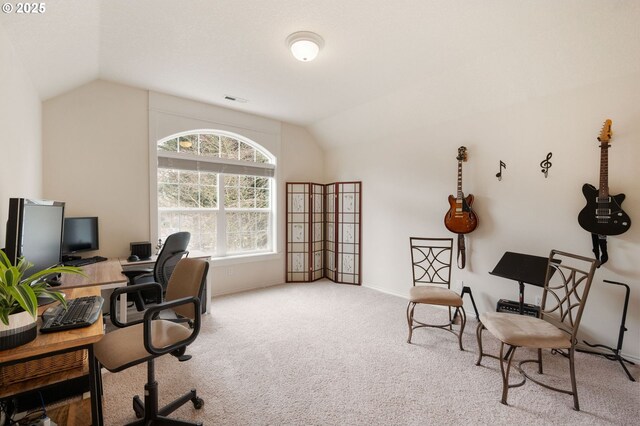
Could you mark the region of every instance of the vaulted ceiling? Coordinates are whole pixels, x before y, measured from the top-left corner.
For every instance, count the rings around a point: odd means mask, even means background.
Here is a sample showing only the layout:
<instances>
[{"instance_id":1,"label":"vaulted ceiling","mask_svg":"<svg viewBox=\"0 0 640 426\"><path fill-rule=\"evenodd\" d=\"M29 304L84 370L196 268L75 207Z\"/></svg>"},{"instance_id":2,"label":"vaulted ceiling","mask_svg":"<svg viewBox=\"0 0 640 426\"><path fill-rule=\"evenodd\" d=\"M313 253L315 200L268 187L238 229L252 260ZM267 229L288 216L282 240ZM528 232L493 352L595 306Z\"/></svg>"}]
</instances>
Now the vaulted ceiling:
<instances>
[{"instance_id":1,"label":"vaulted ceiling","mask_svg":"<svg viewBox=\"0 0 640 426\"><path fill-rule=\"evenodd\" d=\"M307 126L325 146L364 140L408 126L440 122L603 81L640 72L640 1L634 0L248 0L47 0L45 13L38 15L0 13L0 31L6 32L43 101L98 78L185 97ZM316 61L308 63L297 62L285 47L285 38L294 31L316 31L326 42ZM246 104L224 100L225 94L249 100Z\"/></svg>"}]
</instances>

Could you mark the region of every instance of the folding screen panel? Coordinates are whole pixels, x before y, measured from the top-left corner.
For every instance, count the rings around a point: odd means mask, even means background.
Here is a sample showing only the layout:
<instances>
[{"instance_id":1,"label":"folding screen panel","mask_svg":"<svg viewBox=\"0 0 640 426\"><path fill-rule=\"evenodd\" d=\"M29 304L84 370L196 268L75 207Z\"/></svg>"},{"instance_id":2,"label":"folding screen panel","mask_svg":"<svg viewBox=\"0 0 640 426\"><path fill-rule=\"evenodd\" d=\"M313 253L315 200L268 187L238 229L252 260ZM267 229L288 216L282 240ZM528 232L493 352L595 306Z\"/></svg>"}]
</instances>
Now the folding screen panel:
<instances>
[{"instance_id":1,"label":"folding screen panel","mask_svg":"<svg viewBox=\"0 0 640 426\"><path fill-rule=\"evenodd\" d=\"M360 284L360 242L361 222L360 211L361 207L360 192L361 182L346 182L344 183L336 183L337 205L335 206L336 212L336 225L337 229L336 238L336 268L337 277L333 280L341 283Z\"/></svg>"},{"instance_id":2,"label":"folding screen panel","mask_svg":"<svg viewBox=\"0 0 640 426\"><path fill-rule=\"evenodd\" d=\"M337 239L336 232L337 229L336 224L336 184L329 184L325 186L325 227L326 231L325 246L325 277L335 282L337 277L336 266L336 243Z\"/></svg>"},{"instance_id":3,"label":"folding screen panel","mask_svg":"<svg viewBox=\"0 0 640 426\"><path fill-rule=\"evenodd\" d=\"M324 209L325 198L324 191L324 185L311 183L311 201L312 206L311 219L311 255L310 262L312 262L311 281L324 278L324 242L325 238Z\"/></svg>"},{"instance_id":4,"label":"folding screen panel","mask_svg":"<svg viewBox=\"0 0 640 426\"><path fill-rule=\"evenodd\" d=\"M287 282L303 282L310 281L309 257L310 253L310 240L309 235L311 214L310 216L311 183L287 183L287 226L286 230L287 252L286 258Z\"/></svg>"},{"instance_id":5,"label":"folding screen panel","mask_svg":"<svg viewBox=\"0 0 640 426\"><path fill-rule=\"evenodd\" d=\"M287 182L287 282L300 282L311 281L326 277L335 282L354 284L361 284L360 264L361 260L360 240L361 236L361 182L341 182L323 185L313 183Z\"/></svg>"}]
</instances>

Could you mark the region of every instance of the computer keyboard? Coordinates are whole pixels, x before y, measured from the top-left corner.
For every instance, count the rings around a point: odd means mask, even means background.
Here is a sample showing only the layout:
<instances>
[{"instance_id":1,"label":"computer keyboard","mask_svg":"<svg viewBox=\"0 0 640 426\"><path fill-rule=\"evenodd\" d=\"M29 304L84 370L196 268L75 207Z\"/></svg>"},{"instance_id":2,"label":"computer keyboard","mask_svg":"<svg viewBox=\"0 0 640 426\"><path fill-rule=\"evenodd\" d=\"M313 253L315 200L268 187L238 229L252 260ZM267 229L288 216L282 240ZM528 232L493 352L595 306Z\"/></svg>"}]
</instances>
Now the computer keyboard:
<instances>
[{"instance_id":1,"label":"computer keyboard","mask_svg":"<svg viewBox=\"0 0 640 426\"><path fill-rule=\"evenodd\" d=\"M66 266L74 266L76 267L88 265L107 260L107 258L99 256L96 256L92 257L78 259L65 261L64 264Z\"/></svg>"},{"instance_id":2,"label":"computer keyboard","mask_svg":"<svg viewBox=\"0 0 640 426\"><path fill-rule=\"evenodd\" d=\"M42 315L42 319L43 325L40 330L43 333L54 332L90 326L97 320L102 313L102 307L104 300L101 296L93 295L94 296L81 297L68 300L66 310L61 304L48 308Z\"/></svg>"}]
</instances>

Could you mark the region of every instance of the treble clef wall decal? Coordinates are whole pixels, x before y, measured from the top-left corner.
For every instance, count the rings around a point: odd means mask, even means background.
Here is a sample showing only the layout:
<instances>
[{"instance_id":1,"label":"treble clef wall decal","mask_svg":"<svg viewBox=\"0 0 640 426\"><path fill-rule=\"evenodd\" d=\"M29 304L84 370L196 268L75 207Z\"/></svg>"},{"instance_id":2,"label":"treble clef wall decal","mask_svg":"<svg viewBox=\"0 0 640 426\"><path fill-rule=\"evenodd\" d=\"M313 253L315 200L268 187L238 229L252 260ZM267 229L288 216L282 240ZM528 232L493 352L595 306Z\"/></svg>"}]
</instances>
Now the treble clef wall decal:
<instances>
[{"instance_id":1,"label":"treble clef wall decal","mask_svg":"<svg viewBox=\"0 0 640 426\"><path fill-rule=\"evenodd\" d=\"M541 172L544 173L545 178L547 178L549 169L552 165L552 163L548 160L550 160L552 156L552 152L549 152L544 160L540 163L540 167L542 167L542 168Z\"/></svg>"}]
</instances>

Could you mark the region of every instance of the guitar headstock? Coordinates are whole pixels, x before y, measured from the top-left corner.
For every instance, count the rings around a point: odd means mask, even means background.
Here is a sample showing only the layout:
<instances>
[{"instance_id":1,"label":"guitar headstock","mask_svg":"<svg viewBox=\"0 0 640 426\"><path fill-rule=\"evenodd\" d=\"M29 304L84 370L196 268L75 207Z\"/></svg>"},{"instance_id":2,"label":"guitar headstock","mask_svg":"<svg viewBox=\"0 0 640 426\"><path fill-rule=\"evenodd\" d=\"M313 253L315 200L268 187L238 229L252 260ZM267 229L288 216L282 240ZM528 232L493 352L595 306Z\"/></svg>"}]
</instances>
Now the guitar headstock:
<instances>
[{"instance_id":1,"label":"guitar headstock","mask_svg":"<svg viewBox=\"0 0 640 426\"><path fill-rule=\"evenodd\" d=\"M456 158L459 161L467 161L467 151L466 153L467 148L464 146L462 146L458 148L458 154Z\"/></svg>"},{"instance_id":2,"label":"guitar headstock","mask_svg":"<svg viewBox=\"0 0 640 426\"><path fill-rule=\"evenodd\" d=\"M603 143L609 143L612 135L612 131L611 128L612 122L610 119L606 119L604 123L600 133L598 137L598 140Z\"/></svg>"}]
</instances>

